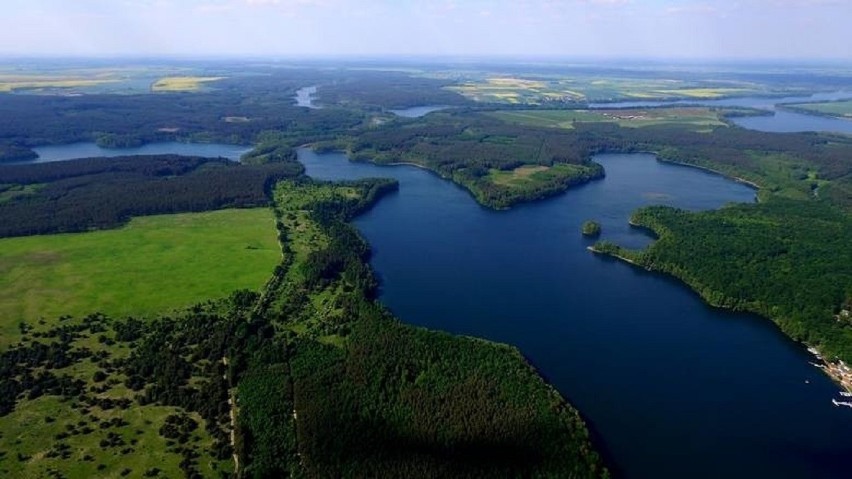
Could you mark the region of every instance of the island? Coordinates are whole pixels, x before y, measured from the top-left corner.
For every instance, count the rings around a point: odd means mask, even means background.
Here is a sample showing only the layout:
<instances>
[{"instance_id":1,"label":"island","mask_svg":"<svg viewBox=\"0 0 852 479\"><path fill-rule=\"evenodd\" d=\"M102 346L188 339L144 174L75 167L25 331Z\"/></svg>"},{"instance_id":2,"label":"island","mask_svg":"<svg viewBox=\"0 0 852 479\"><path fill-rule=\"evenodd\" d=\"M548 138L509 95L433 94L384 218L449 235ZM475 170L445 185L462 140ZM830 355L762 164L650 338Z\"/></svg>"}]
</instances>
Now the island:
<instances>
[{"instance_id":1,"label":"island","mask_svg":"<svg viewBox=\"0 0 852 479\"><path fill-rule=\"evenodd\" d=\"M581 232L584 236L591 237L596 237L600 236L601 232L601 225L597 222L589 220L583 223Z\"/></svg>"}]
</instances>

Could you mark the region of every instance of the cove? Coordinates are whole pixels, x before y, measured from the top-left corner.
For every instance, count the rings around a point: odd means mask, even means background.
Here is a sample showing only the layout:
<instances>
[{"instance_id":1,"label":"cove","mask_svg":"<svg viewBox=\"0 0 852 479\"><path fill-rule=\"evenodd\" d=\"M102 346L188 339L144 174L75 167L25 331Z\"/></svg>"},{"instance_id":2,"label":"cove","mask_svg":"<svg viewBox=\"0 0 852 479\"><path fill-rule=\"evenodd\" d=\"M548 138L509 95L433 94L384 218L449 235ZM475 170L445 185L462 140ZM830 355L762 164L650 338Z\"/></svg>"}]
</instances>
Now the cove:
<instances>
[{"instance_id":1,"label":"cove","mask_svg":"<svg viewBox=\"0 0 852 479\"><path fill-rule=\"evenodd\" d=\"M37 160L22 162L27 164L60 161L82 158L99 157L109 157L145 155L174 154L178 155L226 158L233 161L239 161L242 155L251 150L251 148L244 146L210 143L191 143L165 142L148 144L139 147L110 149L100 147L93 143L79 143L33 148L39 156Z\"/></svg>"},{"instance_id":2,"label":"cove","mask_svg":"<svg viewBox=\"0 0 852 479\"><path fill-rule=\"evenodd\" d=\"M807 363L812 359L803 347L786 338L768 319L711 308L681 282L589 253L579 230L583 221L593 218L603 225L603 238L632 246L645 245L650 239L626 225L631 212L639 206L662 203L690 209L716 208L730 201L752 202L756 192L743 185L697 169L658 162L652 155L597 155L608 176L550 199L497 212L479 206L465 190L425 170L409 166L387 167L351 162L341 153L318 154L303 148L298 154L309 175L323 180L390 176L400 181L400 191L385 198L354 222L373 248L372 265L382 279L381 301L406 323L509 343L519 348L541 372L586 418L616 477L638 478L801 477L847 477L852 453L852 411L830 404L838 389L822 372Z\"/></svg>"},{"instance_id":3,"label":"cove","mask_svg":"<svg viewBox=\"0 0 852 479\"><path fill-rule=\"evenodd\" d=\"M775 97L738 97L713 100L645 101L606 103L591 103L588 108L597 109L637 108L669 106L686 104L716 107L744 107L766 110L771 113L763 116L743 117L737 117L730 119L733 123L744 128L760 131L782 133L811 131L852 134L852 121L844 119L827 117L783 110L778 108L780 104L831 101L852 98L852 92L837 91L839 92L818 93L807 96Z\"/></svg>"}]
</instances>

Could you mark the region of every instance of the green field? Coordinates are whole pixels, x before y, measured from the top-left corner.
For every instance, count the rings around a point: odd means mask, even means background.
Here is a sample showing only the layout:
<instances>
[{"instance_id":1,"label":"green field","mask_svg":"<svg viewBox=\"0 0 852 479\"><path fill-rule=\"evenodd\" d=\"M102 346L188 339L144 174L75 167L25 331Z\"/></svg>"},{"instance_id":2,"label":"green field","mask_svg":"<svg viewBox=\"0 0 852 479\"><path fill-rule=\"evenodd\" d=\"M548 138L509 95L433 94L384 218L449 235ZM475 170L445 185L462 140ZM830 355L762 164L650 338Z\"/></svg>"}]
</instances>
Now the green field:
<instances>
[{"instance_id":1,"label":"green field","mask_svg":"<svg viewBox=\"0 0 852 479\"><path fill-rule=\"evenodd\" d=\"M243 288L260 289L281 257L271 210L259 208L134 218L127 226L120 229L83 233L0 239L0 327L1 343L7 344L16 338L20 320L32 321L64 315L82 315L97 311L116 316L149 314L187 306L199 301L226 296L234 290Z\"/></svg>"},{"instance_id":2,"label":"green field","mask_svg":"<svg viewBox=\"0 0 852 479\"><path fill-rule=\"evenodd\" d=\"M681 126L693 131L707 131L714 127L726 125L720 118L720 112L711 108L693 107L679 107L673 108L602 110L534 110L500 111L490 114L507 122L530 126L543 127L572 128L576 122L602 122L615 123L623 127L635 128L649 126L664 125Z\"/></svg>"},{"instance_id":3,"label":"green field","mask_svg":"<svg viewBox=\"0 0 852 479\"><path fill-rule=\"evenodd\" d=\"M507 171L492 169L487 176L488 180L498 185L521 188L540 183L545 183L555 178L574 175L583 172L586 168L580 165L564 164L557 164L551 167L527 165L519 167L513 170Z\"/></svg>"},{"instance_id":4,"label":"green field","mask_svg":"<svg viewBox=\"0 0 852 479\"><path fill-rule=\"evenodd\" d=\"M795 110L802 110L806 112L852 119L852 100L847 100L843 101L839 101L819 103L811 103L784 105Z\"/></svg>"}]
</instances>

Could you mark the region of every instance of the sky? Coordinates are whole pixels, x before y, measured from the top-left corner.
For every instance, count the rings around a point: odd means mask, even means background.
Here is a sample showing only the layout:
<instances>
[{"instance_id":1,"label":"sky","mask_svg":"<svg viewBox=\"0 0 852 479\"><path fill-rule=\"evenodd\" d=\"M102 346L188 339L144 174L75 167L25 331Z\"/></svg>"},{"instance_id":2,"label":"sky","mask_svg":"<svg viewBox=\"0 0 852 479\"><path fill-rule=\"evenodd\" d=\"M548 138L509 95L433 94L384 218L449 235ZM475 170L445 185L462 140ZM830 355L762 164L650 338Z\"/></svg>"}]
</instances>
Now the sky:
<instances>
[{"instance_id":1,"label":"sky","mask_svg":"<svg viewBox=\"0 0 852 479\"><path fill-rule=\"evenodd\" d=\"M852 60L852 0L32 0L2 0L0 19L0 56L198 56L307 57L340 56L374 57L395 55L442 57L506 56L511 57L728 59Z\"/></svg>"}]
</instances>

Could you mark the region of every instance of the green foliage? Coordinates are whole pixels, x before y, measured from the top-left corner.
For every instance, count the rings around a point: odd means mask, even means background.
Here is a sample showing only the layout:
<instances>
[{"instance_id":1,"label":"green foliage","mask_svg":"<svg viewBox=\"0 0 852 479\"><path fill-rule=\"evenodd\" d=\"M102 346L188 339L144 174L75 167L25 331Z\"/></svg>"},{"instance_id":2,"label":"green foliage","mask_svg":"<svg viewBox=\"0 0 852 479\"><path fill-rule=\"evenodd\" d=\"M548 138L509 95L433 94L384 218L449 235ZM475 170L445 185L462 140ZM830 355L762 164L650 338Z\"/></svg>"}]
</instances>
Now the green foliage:
<instances>
[{"instance_id":1,"label":"green foliage","mask_svg":"<svg viewBox=\"0 0 852 479\"><path fill-rule=\"evenodd\" d=\"M600 236L601 232L601 225L594 221L587 221L583 223L581 232L584 236L595 237Z\"/></svg>"},{"instance_id":2,"label":"green foliage","mask_svg":"<svg viewBox=\"0 0 852 479\"><path fill-rule=\"evenodd\" d=\"M243 471L244 477L255 478L290 477L298 471L299 458L296 454L296 437L293 413L293 405L290 379L287 374L285 363L266 366L260 366L245 375L239 385L238 392L240 411L240 441L239 455L246 465Z\"/></svg>"},{"instance_id":3,"label":"green foliage","mask_svg":"<svg viewBox=\"0 0 852 479\"><path fill-rule=\"evenodd\" d=\"M362 133L351 141L349 149L355 160L368 160L380 163L413 162L424 166L468 188L482 204L495 208L505 208L519 202L543 198L563 191L570 186L603 177L603 168L590 162L587 149L577 137L561 131L504 124L491 117L462 112L435 114L413 122L394 123ZM500 172L510 172L524 166L547 167L547 171L542 171L529 177L528 181L512 182L501 181Z\"/></svg>"},{"instance_id":4,"label":"green foliage","mask_svg":"<svg viewBox=\"0 0 852 479\"><path fill-rule=\"evenodd\" d=\"M266 206L269 202L268 194L276 181L301 174L303 167L295 162L281 162L257 165L238 165L226 161L170 155L117 158L100 158L43 164L7 166L0 169L0 184L40 184L39 188L24 197L18 197L0 203L0 237L81 231L118 226L135 216L211 210L229 207Z\"/></svg>"}]
</instances>

